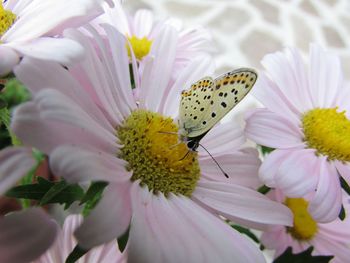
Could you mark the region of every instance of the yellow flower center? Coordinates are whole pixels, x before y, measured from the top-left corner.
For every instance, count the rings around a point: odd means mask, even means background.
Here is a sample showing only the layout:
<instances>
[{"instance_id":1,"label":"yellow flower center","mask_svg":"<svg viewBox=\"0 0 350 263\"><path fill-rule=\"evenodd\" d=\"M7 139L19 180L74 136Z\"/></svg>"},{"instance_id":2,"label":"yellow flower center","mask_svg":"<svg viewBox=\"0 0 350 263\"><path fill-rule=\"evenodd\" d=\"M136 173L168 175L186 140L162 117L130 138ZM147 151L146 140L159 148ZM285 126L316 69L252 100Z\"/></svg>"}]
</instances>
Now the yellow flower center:
<instances>
[{"instance_id":1,"label":"yellow flower center","mask_svg":"<svg viewBox=\"0 0 350 263\"><path fill-rule=\"evenodd\" d=\"M345 111L341 112L337 112L337 108L320 109L316 108L308 112L303 116L302 121L305 138L304 138L309 148L313 148L317 150L318 154L321 154L327 156L329 160L350 161L350 122L345 115Z\"/></svg>"},{"instance_id":2,"label":"yellow flower center","mask_svg":"<svg viewBox=\"0 0 350 263\"><path fill-rule=\"evenodd\" d=\"M152 45L152 41L147 39L147 37L139 38L135 37L137 36L131 36L133 37L128 37L128 39L129 41L136 58L139 60L143 60L141 59L146 56L150 51ZM127 48L129 57L131 57L130 46L129 48L128 42L126 46Z\"/></svg>"},{"instance_id":3,"label":"yellow flower center","mask_svg":"<svg viewBox=\"0 0 350 263\"><path fill-rule=\"evenodd\" d=\"M10 11L3 8L2 3L0 3L0 36L1 36L11 27L14 22L16 18L16 15Z\"/></svg>"},{"instance_id":4,"label":"yellow flower center","mask_svg":"<svg viewBox=\"0 0 350 263\"><path fill-rule=\"evenodd\" d=\"M161 192L168 196L169 193L180 194L190 197L194 190L200 175L200 171L196 152L188 152L188 148L184 143L180 142L177 135L178 127L171 118L166 118L157 113L141 110L136 110L126 119L121 127L117 129L117 135L123 146L119 157L128 162L127 170L132 170L133 174L131 179L134 181L140 179L142 185L147 185L149 189L156 193Z\"/></svg>"},{"instance_id":5,"label":"yellow flower center","mask_svg":"<svg viewBox=\"0 0 350 263\"><path fill-rule=\"evenodd\" d=\"M317 229L317 224L311 216L307 210L308 202L302 198L286 198L285 205L293 212L294 218L293 227L287 227L288 231L296 240L304 241L312 239L317 232L318 228Z\"/></svg>"}]
</instances>

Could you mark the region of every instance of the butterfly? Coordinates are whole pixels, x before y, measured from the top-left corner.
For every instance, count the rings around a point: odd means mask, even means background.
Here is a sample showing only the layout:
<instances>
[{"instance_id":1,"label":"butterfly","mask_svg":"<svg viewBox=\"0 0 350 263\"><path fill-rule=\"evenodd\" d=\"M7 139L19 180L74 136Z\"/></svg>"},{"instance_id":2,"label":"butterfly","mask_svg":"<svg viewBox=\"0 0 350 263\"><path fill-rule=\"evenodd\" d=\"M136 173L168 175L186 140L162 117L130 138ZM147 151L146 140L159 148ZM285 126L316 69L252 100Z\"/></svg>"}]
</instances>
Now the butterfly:
<instances>
[{"instance_id":1,"label":"butterfly","mask_svg":"<svg viewBox=\"0 0 350 263\"><path fill-rule=\"evenodd\" d=\"M213 80L211 77L205 77L199 80L195 83L187 90L182 91L179 112L179 129L182 140L186 143L189 150L196 151L199 146L200 141L210 130L218 122L245 97L254 85L257 79L257 73L255 70L248 68L241 68L223 74Z\"/></svg>"}]
</instances>

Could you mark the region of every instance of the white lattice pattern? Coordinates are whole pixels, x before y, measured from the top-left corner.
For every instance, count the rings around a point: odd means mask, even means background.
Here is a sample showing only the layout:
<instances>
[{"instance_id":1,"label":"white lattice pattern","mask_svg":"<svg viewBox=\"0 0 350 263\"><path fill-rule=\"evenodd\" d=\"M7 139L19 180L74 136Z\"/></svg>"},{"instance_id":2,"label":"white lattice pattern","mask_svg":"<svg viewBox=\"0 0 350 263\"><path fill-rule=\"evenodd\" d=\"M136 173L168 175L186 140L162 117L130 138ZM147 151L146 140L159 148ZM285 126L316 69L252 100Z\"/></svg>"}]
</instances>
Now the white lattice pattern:
<instances>
[{"instance_id":1,"label":"white lattice pattern","mask_svg":"<svg viewBox=\"0 0 350 263\"><path fill-rule=\"evenodd\" d=\"M212 33L218 49L217 63L221 71L240 66L247 66L260 67L260 61L264 54L278 50L285 46L295 46L307 53L309 42L316 42L329 49L335 51L341 58L346 75L350 78L350 0L221 0L157 0L130 0L125 2L125 6L132 10L139 8L147 8L153 10L157 17L173 17L181 19L186 26L200 25L209 29Z\"/></svg>"}]
</instances>

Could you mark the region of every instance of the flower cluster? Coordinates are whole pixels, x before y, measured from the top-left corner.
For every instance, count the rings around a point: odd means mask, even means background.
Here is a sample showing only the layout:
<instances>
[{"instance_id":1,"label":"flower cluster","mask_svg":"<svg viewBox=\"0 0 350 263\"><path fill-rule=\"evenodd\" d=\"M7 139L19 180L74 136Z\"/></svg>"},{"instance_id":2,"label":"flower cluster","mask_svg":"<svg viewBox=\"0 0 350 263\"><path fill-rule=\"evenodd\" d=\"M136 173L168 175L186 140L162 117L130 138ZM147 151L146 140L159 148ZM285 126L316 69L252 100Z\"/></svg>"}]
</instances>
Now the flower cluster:
<instances>
[{"instance_id":1,"label":"flower cluster","mask_svg":"<svg viewBox=\"0 0 350 263\"><path fill-rule=\"evenodd\" d=\"M336 56L325 51L315 44L310 47L310 65L308 71L296 48L268 55L261 61L266 70L259 72L244 68L213 78L215 69L213 56L215 49L209 32L200 27L185 29L175 19L157 20L149 10L138 10L133 17L126 13L118 0L77 0L68 2L55 0L9 0L0 2L0 74L5 84L14 79L24 85L30 97L12 107L0 99L0 122L12 140L0 152L0 195L21 199L22 211L0 215L0 262L106 262L160 262L266 262L261 247L275 250L275 257L282 255L289 246L297 254L313 246L313 255L332 256L332 262L345 262L350 254L350 220L347 214L350 177L350 90L343 82L340 64ZM233 121L219 122L252 88L254 96L266 107L247 111L245 129ZM75 202L81 215L69 215L60 231L59 220L51 212L54 203L64 204L67 210ZM263 231L260 240L255 237L250 228ZM247 138L258 144L256 148L246 146ZM259 250L252 237L262 245ZM2 94L11 88L6 84Z\"/></svg>"}]
</instances>

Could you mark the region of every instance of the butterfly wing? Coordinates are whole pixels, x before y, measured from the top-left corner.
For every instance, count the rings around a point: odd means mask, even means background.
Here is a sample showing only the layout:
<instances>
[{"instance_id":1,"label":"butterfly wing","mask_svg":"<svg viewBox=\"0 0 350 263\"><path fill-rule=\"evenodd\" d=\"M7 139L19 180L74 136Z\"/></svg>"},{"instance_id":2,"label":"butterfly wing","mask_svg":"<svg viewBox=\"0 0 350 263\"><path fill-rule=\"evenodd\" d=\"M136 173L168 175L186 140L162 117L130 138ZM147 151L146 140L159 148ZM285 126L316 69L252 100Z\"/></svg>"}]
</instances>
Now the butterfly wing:
<instances>
[{"instance_id":1,"label":"butterfly wing","mask_svg":"<svg viewBox=\"0 0 350 263\"><path fill-rule=\"evenodd\" d=\"M218 122L233 108L244 98L251 89L255 83L257 78L257 73L252 69L242 68L223 74L214 80L214 88L210 95L211 99L205 103L208 110L204 110L204 114L199 115L195 123L195 127L192 126L190 130L188 130L187 137L190 138L197 137L205 133L213 127Z\"/></svg>"},{"instance_id":2,"label":"butterfly wing","mask_svg":"<svg viewBox=\"0 0 350 263\"><path fill-rule=\"evenodd\" d=\"M189 89L182 92L181 97L179 113L179 125L182 130L183 135L187 137L187 133L193 129L198 127L203 116L208 108L210 102L212 98L212 94L215 88L214 85L214 80L210 77L205 77L193 84L191 86Z\"/></svg>"}]
</instances>

